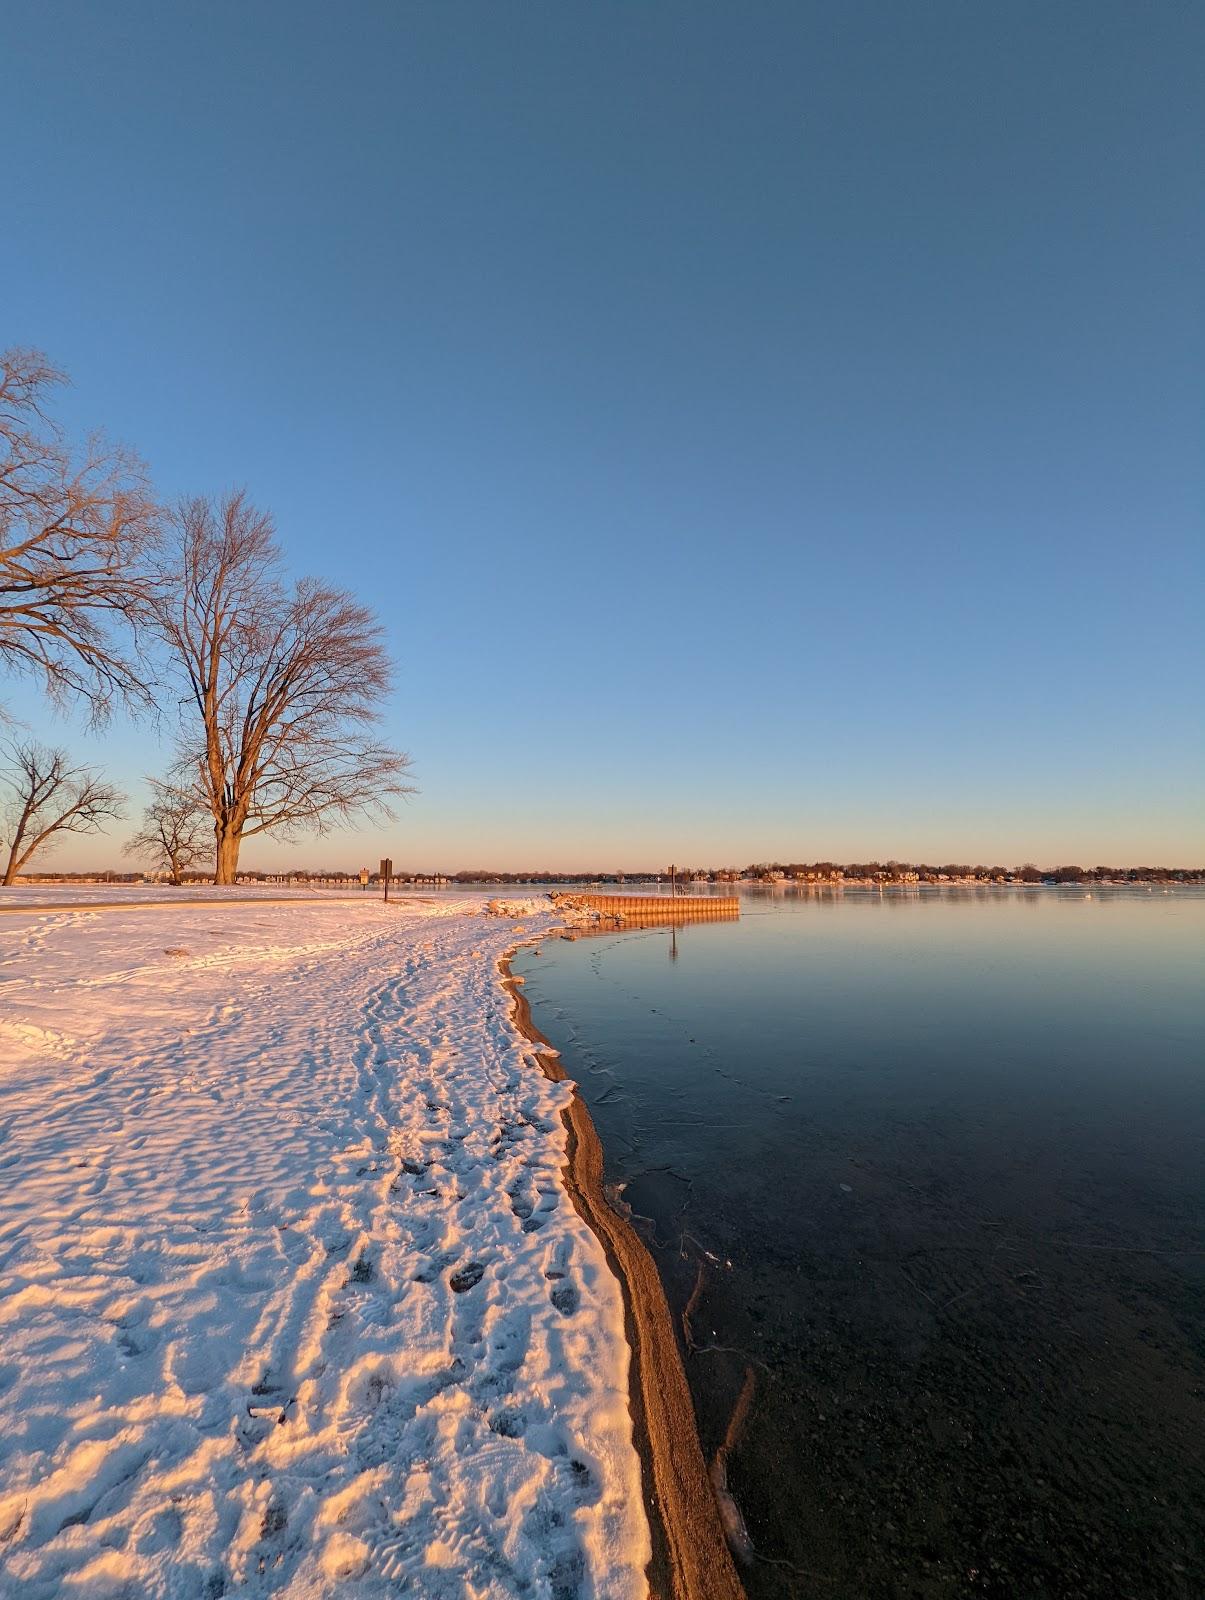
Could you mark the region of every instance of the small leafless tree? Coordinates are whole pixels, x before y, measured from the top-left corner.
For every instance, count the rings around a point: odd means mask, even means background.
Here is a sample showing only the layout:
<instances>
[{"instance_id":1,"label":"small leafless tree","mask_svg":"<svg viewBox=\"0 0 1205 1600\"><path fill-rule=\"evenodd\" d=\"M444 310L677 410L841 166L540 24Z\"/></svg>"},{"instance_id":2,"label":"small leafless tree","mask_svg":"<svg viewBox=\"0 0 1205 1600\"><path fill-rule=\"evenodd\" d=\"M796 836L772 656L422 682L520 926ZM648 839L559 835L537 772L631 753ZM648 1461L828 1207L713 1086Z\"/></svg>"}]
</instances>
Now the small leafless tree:
<instances>
[{"instance_id":1,"label":"small leafless tree","mask_svg":"<svg viewBox=\"0 0 1205 1600\"><path fill-rule=\"evenodd\" d=\"M214 821L216 884L234 882L242 839L264 833L320 832L358 816L390 816L390 800L407 792L408 758L372 737L392 676L376 617L345 592L310 578L287 585L271 519L240 492L216 502L198 498L182 503L171 517L170 558L159 592L158 625L185 691L185 729L175 775L181 787L192 787Z\"/></svg>"},{"instance_id":2,"label":"small leafless tree","mask_svg":"<svg viewBox=\"0 0 1205 1600\"><path fill-rule=\"evenodd\" d=\"M9 792L2 816L8 852L2 884L9 886L37 851L58 842L61 834L87 834L99 832L106 821L121 819L125 797L113 786L102 781L92 768L70 766L66 752L29 742L9 749L9 765L0 772L0 781Z\"/></svg>"},{"instance_id":3,"label":"small leafless tree","mask_svg":"<svg viewBox=\"0 0 1205 1600\"><path fill-rule=\"evenodd\" d=\"M37 350L11 349L0 354L0 668L31 672L57 700L84 700L95 720L103 718L116 696L136 705L149 703L145 673L138 661L138 633L148 617L149 575L146 558L158 535L158 516L143 466L135 456L93 435L80 450L73 450L45 412L51 392L67 380Z\"/></svg>"},{"instance_id":4,"label":"small leafless tree","mask_svg":"<svg viewBox=\"0 0 1205 1600\"><path fill-rule=\"evenodd\" d=\"M124 847L126 854L151 861L168 873L172 884L180 886L184 873L196 867L206 854L210 832L205 815L200 811L197 794L151 778L152 799L144 810L141 826Z\"/></svg>"}]
</instances>

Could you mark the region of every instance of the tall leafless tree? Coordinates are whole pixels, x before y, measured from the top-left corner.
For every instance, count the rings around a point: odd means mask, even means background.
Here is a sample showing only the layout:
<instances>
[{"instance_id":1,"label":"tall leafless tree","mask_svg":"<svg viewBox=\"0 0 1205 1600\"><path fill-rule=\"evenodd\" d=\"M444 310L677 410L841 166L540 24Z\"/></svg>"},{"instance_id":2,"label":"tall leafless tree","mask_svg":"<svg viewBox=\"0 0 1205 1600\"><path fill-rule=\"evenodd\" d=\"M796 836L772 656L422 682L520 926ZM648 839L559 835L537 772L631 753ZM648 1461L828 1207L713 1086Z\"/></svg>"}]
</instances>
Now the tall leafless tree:
<instances>
[{"instance_id":1,"label":"tall leafless tree","mask_svg":"<svg viewBox=\"0 0 1205 1600\"><path fill-rule=\"evenodd\" d=\"M115 787L101 780L93 768L72 766L64 749L49 749L33 742L10 747L8 766L0 771L0 781L9 792L3 812L4 843L9 847L2 883L8 887L37 851L58 842L61 834L87 834L99 832L106 821L121 819L125 797Z\"/></svg>"},{"instance_id":2,"label":"tall leafless tree","mask_svg":"<svg viewBox=\"0 0 1205 1600\"><path fill-rule=\"evenodd\" d=\"M149 615L151 574L146 560L159 535L158 515L143 465L133 454L92 435L80 450L73 449L46 413L52 391L67 379L36 350L11 349L0 354L0 668L33 673L55 699L85 701L94 719L102 719L116 697L138 705L150 703L145 671L139 661L138 636Z\"/></svg>"},{"instance_id":3,"label":"tall leafless tree","mask_svg":"<svg viewBox=\"0 0 1205 1600\"><path fill-rule=\"evenodd\" d=\"M200 808L196 791L185 790L151 778L152 799L144 810L141 825L124 847L125 853L139 859L154 861L159 869L167 872L173 885L180 886L184 872L192 870L204 859L209 845L207 818Z\"/></svg>"},{"instance_id":4,"label":"tall leafless tree","mask_svg":"<svg viewBox=\"0 0 1205 1600\"><path fill-rule=\"evenodd\" d=\"M408 757L372 737L391 681L390 664L374 614L345 592L313 579L286 584L272 519L239 492L216 502L199 498L182 503L171 517L170 563L163 573L157 614L159 628L185 691L185 732L176 771L181 787L192 785L214 820L216 884L234 882L242 839L265 833L321 832L357 816L392 816L390 800L407 792Z\"/></svg>"}]
</instances>

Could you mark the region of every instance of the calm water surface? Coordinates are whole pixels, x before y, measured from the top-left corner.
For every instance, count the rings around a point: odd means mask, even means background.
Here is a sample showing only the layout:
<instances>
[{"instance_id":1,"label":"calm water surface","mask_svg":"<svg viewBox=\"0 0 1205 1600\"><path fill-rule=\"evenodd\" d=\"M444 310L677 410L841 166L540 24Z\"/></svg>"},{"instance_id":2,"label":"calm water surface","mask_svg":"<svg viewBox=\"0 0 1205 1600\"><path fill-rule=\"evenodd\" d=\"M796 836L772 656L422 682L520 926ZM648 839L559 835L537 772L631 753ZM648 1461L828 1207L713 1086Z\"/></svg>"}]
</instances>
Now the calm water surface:
<instances>
[{"instance_id":1,"label":"calm water surface","mask_svg":"<svg viewBox=\"0 0 1205 1600\"><path fill-rule=\"evenodd\" d=\"M1205 1318L1205 893L1155 890L747 893L741 920L551 942L519 962L537 1023L564 1052L604 1139L610 1172L651 1245L682 1328L686 1364L707 1455L720 1445L750 1374L754 1402L728 1468L756 1553L744 1576L753 1597L1165 1597L1205 1596Z\"/></svg>"}]
</instances>

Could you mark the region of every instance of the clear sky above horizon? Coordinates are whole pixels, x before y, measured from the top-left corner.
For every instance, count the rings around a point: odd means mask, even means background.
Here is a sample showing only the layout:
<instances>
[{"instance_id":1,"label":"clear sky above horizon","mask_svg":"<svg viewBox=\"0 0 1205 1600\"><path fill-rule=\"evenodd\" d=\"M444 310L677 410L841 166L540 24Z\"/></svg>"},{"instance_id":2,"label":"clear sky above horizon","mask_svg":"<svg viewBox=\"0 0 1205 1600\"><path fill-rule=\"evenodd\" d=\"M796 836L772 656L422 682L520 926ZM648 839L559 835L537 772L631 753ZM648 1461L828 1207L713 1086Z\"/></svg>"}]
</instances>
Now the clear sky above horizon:
<instances>
[{"instance_id":1,"label":"clear sky above horizon","mask_svg":"<svg viewBox=\"0 0 1205 1600\"><path fill-rule=\"evenodd\" d=\"M77 431L97 424L142 451L165 498L242 484L275 513L292 568L337 579L381 608L400 670L386 728L414 757L420 791L390 829L287 848L249 844L243 864L374 862L387 849L399 866L558 868L801 858L1181 862L1205 860L1203 738L1205 7L1179 4L597 4L211 3L202 7L19 0L5 9L0 138L7 155L0 241L0 344L39 345L74 377L60 414ZM118 722L101 738L47 714L33 691L4 680L0 701L131 787L167 761L153 731ZM46 866L117 862L120 832L62 848Z\"/></svg>"}]
</instances>

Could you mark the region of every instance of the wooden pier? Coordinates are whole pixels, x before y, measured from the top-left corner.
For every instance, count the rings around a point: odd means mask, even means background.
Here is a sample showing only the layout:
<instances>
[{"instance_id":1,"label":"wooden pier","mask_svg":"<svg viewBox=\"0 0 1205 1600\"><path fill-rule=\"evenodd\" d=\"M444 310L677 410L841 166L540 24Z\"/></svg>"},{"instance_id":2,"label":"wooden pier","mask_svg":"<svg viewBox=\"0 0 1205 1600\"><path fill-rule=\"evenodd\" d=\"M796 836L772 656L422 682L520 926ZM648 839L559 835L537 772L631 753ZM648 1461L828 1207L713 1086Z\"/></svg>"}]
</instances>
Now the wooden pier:
<instances>
[{"instance_id":1,"label":"wooden pier","mask_svg":"<svg viewBox=\"0 0 1205 1600\"><path fill-rule=\"evenodd\" d=\"M626 923L679 922L689 920L736 920L740 914L739 896L670 895L646 896L559 892L552 895L554 905L587 909Z\"/></svg>"}]
</instances>

